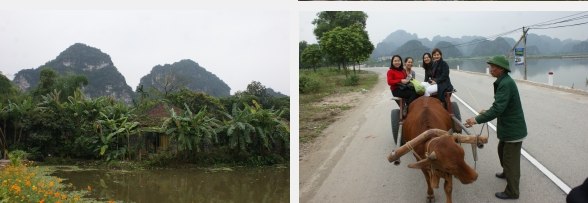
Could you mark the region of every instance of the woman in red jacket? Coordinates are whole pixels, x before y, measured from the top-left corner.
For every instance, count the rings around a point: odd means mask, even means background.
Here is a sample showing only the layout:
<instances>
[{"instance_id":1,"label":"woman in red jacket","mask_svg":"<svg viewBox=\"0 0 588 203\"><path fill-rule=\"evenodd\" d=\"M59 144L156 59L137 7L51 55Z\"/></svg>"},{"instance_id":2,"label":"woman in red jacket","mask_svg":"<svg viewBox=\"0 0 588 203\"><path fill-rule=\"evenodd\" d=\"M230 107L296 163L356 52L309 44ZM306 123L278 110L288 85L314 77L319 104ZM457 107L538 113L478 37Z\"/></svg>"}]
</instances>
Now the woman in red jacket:
<instances>
[{"instance_id":1,"label":"woman in red jacket","mask_svg":"<svg viewBox=\"0 0 588 203\"><path fill-rule=\"evenodd\" d=\"M391 66L387 74L387 81L393 96L402 98L407 100L407 106L414 100L418 97L415 90L406 88L401 90L398 86L399 83L408 84L410 80L407 80L407 74L403 67L402 60L399 55L394 55L391 61Z\"/></svg>"}]
</instances>

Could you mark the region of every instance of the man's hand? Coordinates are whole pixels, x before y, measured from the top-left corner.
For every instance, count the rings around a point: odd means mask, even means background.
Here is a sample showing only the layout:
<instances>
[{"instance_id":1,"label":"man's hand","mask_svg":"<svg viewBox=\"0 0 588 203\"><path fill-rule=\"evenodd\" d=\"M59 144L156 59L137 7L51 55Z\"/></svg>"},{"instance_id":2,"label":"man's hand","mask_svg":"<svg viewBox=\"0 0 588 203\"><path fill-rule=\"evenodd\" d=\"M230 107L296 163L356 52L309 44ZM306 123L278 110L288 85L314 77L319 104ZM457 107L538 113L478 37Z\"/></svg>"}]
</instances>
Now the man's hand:
<instances>
[{"instance_id":1,"label":"man's hand","mask_svg":"<svg viewBox=\"0 0 588 203\"><path fill-rule=\"evenodd\" d=\"M467 119L465 124L463 125L467 128L470 128L471 127L475 124L477 124L477 123L474 117L470 118Z\"/></svg>"},{"instance_id":2,"label":"man's hand","mask_svg":"<svg viewBox=\"0 0 588 203\"><path fill-rule=\"evenodd\" d=\"M406 84L410 81L406 79L403 79L402 78L401 83Z\"/></svg>"},{"instance_id":3,"label":"man's hand","mask_svg":"<svg viewBox=\"0 0 588 203\"><path fill-rule=\"evenodd\" d=\"M437 84L433 79L430 84L433 85Z\"/></svg>"},{"instance_id":4,"label":"man's hand","mask_svg":"<svg viewBox=\"0 0 588 203\"><path fill-rule=\"evenodd\" d=\"M487 110L482 110L478 113L480 114L484 114L486 111Z\"/></svg>"}]
</instances>

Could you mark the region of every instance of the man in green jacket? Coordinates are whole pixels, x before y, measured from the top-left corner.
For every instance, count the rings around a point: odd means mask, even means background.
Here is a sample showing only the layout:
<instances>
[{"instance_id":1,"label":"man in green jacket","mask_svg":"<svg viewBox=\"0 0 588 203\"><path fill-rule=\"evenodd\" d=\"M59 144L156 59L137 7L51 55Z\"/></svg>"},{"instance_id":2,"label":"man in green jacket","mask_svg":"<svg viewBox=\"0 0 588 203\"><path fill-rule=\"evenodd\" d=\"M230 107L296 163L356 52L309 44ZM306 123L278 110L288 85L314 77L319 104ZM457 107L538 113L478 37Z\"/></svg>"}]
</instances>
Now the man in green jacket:
<instances>
[{"instance_id":1,"label":"man in green jacket","mask_svg":"<svg viewBox=\"0 0 588 203\"><path fill-rule=\"evenodd\" d=\"M497 135L499 140L498 149L498 153L503 172L495 174L497 178L506 179L507 183L506 189L502 192L496 192L495 197L502 199L519 199L520 161L522 143L523 139L527 136L527 129L521 102L517 86L513 79L508 74L510 71L508 60L503 56L496 56L487 62L491 66L490 74L498 79L494 82L494 101L491 108L487 110L482 110L478 116L467 119L465 126L470 127L475 124L488 122L496 118L497 120Z\"/></svg>"}]
</instances>

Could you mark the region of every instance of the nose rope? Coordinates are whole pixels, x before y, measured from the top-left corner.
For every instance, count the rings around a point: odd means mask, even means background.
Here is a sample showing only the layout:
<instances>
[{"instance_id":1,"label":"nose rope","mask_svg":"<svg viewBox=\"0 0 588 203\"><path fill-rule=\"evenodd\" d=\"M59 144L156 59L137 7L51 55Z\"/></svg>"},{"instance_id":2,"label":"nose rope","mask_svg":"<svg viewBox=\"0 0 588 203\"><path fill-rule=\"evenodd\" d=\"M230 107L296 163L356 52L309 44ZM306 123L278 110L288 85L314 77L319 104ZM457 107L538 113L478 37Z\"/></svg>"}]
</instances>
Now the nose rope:
<instances>
[{"instance_id":1,"label":"nose rope","mask_svg":"<svg viewBox=\"0 0 588 203\"><path fill-rule=\"evenodd\" d=\"M434 164L433 163L431 159L430 170L428 171L430 179L429 183L430 182L432 186L437 186L434 188L438 188L438 182L435 181L438 180L434 177L436 176ZM436 139L441 137L437 137L433 138L427 143L425 155L428 158L430 154L429 153L429 147L431 143L432 142ZM434 181L436 182L433 182Z\"/></svg>"},{"instance_id":2,"label":"nose rope","mask_svg":"<svg viewBox=\"0 0 588 203\"><path fill-rule=\"evenodd\" d=\"M482 135L481 134L484 128L486 128L487 129L488 141L490 137L489 134L489 130L488 123L484 123L483 125L482 123L482 128L481 128L479 133L477 134L475 133L476 131L474 126L472 124L473 132L475 135L476 141L475 139L476 146L478 143L478 137ZM477 166L477 161L478 160L474 159L474 170L476 170ZM476 150L475 148L472 150Z\"/></svg>"}]
</instances>

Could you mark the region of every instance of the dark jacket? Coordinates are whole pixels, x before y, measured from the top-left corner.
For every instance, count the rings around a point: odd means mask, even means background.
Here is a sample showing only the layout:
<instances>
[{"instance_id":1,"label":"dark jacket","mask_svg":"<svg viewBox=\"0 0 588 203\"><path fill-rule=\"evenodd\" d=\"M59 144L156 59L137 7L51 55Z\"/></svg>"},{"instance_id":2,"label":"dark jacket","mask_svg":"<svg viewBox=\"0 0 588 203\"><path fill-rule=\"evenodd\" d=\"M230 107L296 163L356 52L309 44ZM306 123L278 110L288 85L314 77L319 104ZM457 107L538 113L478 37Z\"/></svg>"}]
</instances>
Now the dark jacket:
<instances>
[{"instance_id":1,"label":"dark jacket","mask_svg":"<svg viewBox=\"0 0 588 203\"><path fill-rule=\"evenodd\" d=\"M432 68L432 73L433 75L432 80L436 82L437 83L438 91L438 98L441 102L445 102L445 96L446 92L454 90L450 80L449 75L449 67L447 63L442 59L439 60L434 62Z\"/></svg>"},{"instance_id":2,"label":"dark jacket","mask_svg":"<svg viewBox=\"0 0 588 203\"><path fill-rule=\"evenodd\" d=\"M432 75L431 71L432 67L432 62L428 63L430 64L423 64L423 67L425 71L425 76L423 82L427 82L431 79Z\"/></svg>"},{"instance_id":3,"label":"dark jacket","mask_svg":"<svg viewBox=\"0 0 588 203\"><path fill-rule=\"evenodd\" d=\"M483 114L476 116L475 119L477 123L484 123L497 118L497 135L499 140L504 141L511 141L521 139L527 136L527 129L519 93L516 84L506 71L493 83L494 87L494 98L495 100L490 108Z\"/></svg>"}]
</instances>

